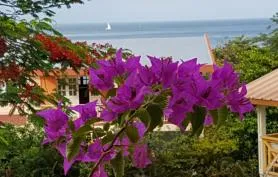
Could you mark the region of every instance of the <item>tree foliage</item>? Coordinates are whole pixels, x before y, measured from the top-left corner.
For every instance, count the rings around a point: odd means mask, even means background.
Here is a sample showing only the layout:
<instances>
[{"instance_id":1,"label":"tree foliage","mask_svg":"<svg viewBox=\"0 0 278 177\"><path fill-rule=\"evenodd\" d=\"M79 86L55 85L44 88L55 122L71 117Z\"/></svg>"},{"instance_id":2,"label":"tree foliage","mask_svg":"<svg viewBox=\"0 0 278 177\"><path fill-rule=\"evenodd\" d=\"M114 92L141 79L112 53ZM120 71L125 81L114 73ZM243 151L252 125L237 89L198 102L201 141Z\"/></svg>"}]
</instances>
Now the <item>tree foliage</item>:
<instances>
[{"instance_id":1,"label":"tree foliage","mask_svg":"<svg viewBox=\"0 0 278 177\"><path fill-rule=\"evenodd\" d=\"M258 36L252 38L244 36L238 37L227 42L215 48L214 52L216 56L217 62L219 65L223 64L223 61L226 60L232 63L237 71L239 72L242 80L248 83L272 71L278 67L278 54L277 50L278 46L278 30L277 26L278 18L278 13L272 18L273 24L271 27L273 29L271 33L267 34L262 34Z\"/></svg>"},{"instance_id":2,"label":"tree foliage","mask_svg":"<svg viewBox=\"0 0 278 177\"><path fill-rule=\"evenodd\" d=\"M12 18L16 18L23 15L31 15L34 17L39 17L39 15L43 13L43 14L47 16L51 16L55 15L55 12L51 10L54 8L60 8L63 6L67 6L65 7L70 8L72 4L81 4L84 2L80 0L60 0L56 1L46 0L40 0L36 1L28 0L1 0L0 3L1 10L0 12L0 16L8 17Z\"/></svg>"}]
</instances>

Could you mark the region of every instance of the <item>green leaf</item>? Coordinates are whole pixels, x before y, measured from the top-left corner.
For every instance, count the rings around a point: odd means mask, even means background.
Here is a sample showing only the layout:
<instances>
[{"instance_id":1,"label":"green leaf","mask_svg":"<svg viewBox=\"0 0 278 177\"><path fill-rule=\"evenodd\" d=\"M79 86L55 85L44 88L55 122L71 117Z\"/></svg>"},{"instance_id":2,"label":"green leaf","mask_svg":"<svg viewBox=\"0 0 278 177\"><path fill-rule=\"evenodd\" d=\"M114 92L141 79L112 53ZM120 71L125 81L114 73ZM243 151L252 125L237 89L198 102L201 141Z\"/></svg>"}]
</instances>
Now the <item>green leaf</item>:
<instances>
[{"instance_id":1,"label":"green leaf","mask_svg":"<svg viewBox=\"0 0 278 177\"><path fill-rule=\"evenodd\" d=\"M162 92L161 94L157 96L154 100L154 103L159 104L159 105L163 110L165 108L168 103L168 97L167 99L168 93L166 92Z\"/></svg>"},{"instance_id":2,"label":"green leaf","mask_svg":"<svg viewBox=\"0 0 278 177\"><path fill-rule=\"evenodd\" d=\"M89 125L85 125L81 127L75 132L73 134L74 137L80 137L89 133L92 132L93 128Z\"/></svg>"},{"instance_id":3,"label":"green leaf","mask_svg":"<svg viewBox=\"0 0 278 177\"><path fill-rule=\"evenodd\" d=\"M86 121L86 125L92 125L98 122L101 122L103 120L99 118L91 118L90 120Z\"/></svg>"},{"instance_id":4,"label":"green leaf","mask_svg":"<svg viewBox=\"0 0 278 177\"><path fill-rule=\"evenodd\" d=\"M9 145L8 141L7 141L2 137L0 135L0 146L4 147L2 146L7 147Z\"/></svg>"},{"instance_id":5,"label":"green leaf","mask_svg":"<svg viewBox=\"0 0 278 177\"><path fill-rule=\"evenodd\" d=\"M120 127L124 125L126 119L127 120L128 120L130 113L130 111L128 111L120 115L118 119L116 120Z\"/></svg>"},{"instance_id":6,"label":"green leaf","mask_svg":"<svg viewBox=\"0 0 278 177\"><path fill-rule=\"evenodd\" d=\"M103 126L103 130L106 131L108 131L110 127L110 124L109 123L105 123Z\"/></svg>"},{"instance_id":7,"label":"green leaf","mask_svg":"<svg viewBox=\"0 0 278 177\"><path fill-rule=\"evenodd\" d=\"M107 94L106 97L107 98L112 97L116 95L116 91L118 91L114 88L112 89L110 89Z\"/></svg>"},{"instance_id":8,"label":"green leaf","mask_svg":"<svg viewBox=\"0 0 278 177\"><path fill-rule=\"evenodd\" d=\"M68 124L71 131L74 131L75 128L74 123L71 119L70 121L69 119Z\"/></svg>"},{"instance_id":9,"label":"green leaf","mask_svg":"<svg viewBox=\"0 0 278 177\"><path fill-rule=\"evenodd\" d=\"M120 151L116 156L115 158L111 160L111 163L115 177L122 177L124 176L124 172L125 162L122 151Z\"/></svg>"},{"instance_id":10,"label":"green leaf","mask_svg":"<svg viewBox=\"0 0 278 177\"><path fill-rule=\"evenodd\" d=\"M126 133L130 141L134 143L138 142L139 138L140 138L139 135L137 128L133 126L127 126L126 131Z\"/></svg>"},{"instance_id":11,"label":"green leaf","mask_svg":"<svg viewBox=\"0 0 278 177\"><path fill-rule=\"evenodd\" d=\"M45 123L44 119L43 119L39 116L35 114L31 114L28 116L28 120L33 124L38 127L43 127L44 125L44 121Z\"/></svg>"},{"instance_id":12,"label":"green leaf","mask_svg":"<svg viewBox=\"0 0 278 177\"><path fill-rule=\"evenodd\" d=\"M105 134L106 136L106 134L102 128L97 128L99 127L92 129L93 135L94 140L96 138L103 137Z\"/></svg>"},{"instance_id":13,"label":"green leaf","mask_svg":"<svg viewBox=\"0 0 278 177\"><path fill-rule=\"evenodd\" d=\"M51 31L53 29L51 25L45 22L40 22L35 26L40 30L46 30Z\"/></svg>"},{"instance_id":14,"label":"green leaf","mask_svg":"<svg viewBox=\"0 0 278 177\"><path fill-rule=\"evenodd\" d=\"M213 124L214 122L215 126L218 122L218 110L210 110L209 113L211 116L213 120Z\"/></svg>"},{"instance_id":15,"label":"green leaf","mask_svg":"<svg viewBox=\"0 0 278 177\"><path fill-rule=\"evenodd\" d=\"M156 128L158 125L162 125L163 123L163 111L159 105L155 104L151 104L147 107L147 111L150 117L150 121L147 131L149 132Z\"/></svg>"},{"instance_id":16,"label":"green leaf","mask_svg":"<svg viewBox=\"0 0 278 177\"><path fill-rule=\"evenodd\" d=\"M223 125L223 123L227 120L228 114L228 108L225 106L219 109L218 110L218 118L217 127L221 127L219 126Z\"/></svg>"},{"instance_id":17,"label":"green leaf","mask_svg":"<svg viewBox=\"0 0 278 177\"><path fill-rule=\"evenodd\" d=\"M184 128L185 129L186 129L191 120L192 117L191 114L190 115L186 115L188 116L183 120L182 125Z\"/></svg>"},{"instance_id":18,"label":"green leaf","mask_svg":"<svg viewBox=\"0 0 278 177\"><path fill-rule=\"evenodd\" d=\"M69 160L67 161L70 161L78 154L80 149L80 145L82 141L82 138L78 137L76 138L74 138L70 140L69 144L67 144L66 155L67 159Z\"/></svg>"},{"instance_id":19,"label":"green leaf","mask_svg":"<svg viewBox=\"0 0 278 177\"><path fill-rule=\"evenodd\" d=\"M147 127L149 127L151 118L147 110L145 109L140 109L136 111L135 116L136 117L137 117L144 123L145 127L149 128Z\"/></svg>"},{"instance_id":20,"label":"green leaf","mask_svg":"<svg viewBox=\"0 0 278 177\"><path fill-rule=\"evenodd\" d=\"M106 144L113 141L114 137L114 134L110 131L108 132L107 133L104 137L103 137L101 141L102 141L103 144Z\"/></svg>"},{"instance_id":21,"label":"green leaf","mask_svg":"<svg viewBox=\"0 0 278 177\"><path fill-rule=\"evenodd\" d=\"M206 114L206 109L203 107L194 107L194 111L193 113L189 113L188 116L191 116L191 120L192 128L192 134L195 135L199 136L202 132L204 126L204 122Z\"/></svg>"}]
</instances>

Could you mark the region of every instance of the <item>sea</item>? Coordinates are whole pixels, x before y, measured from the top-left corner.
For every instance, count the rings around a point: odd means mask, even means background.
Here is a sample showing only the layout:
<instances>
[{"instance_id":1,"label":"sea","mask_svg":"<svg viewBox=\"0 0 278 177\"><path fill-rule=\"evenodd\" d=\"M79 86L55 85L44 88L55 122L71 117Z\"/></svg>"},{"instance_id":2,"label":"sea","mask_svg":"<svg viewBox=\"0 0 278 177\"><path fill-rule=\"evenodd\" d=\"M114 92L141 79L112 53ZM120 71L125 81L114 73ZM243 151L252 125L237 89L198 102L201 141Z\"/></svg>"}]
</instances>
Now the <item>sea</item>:
<instances>
[{"instance_id":1,"label":"sea","mask_svg":"<svg viewBox=\"0 0 278 177\"><path fill-rule=\"evenodd\" d=\"M117 39L144 38L168 38L191 37L195 37L202 36L206 33L208 34L211 44L214 47L220 45L222 45L226 42L236 37L242 36L253 37L262 33L267 33L271 32L271 28L268 27L272 25L272 21L269 19L242 19L238 20L214 20L192 21L164 22L141 22L119 23L94 23L72 24L57 24L56 28L60 31L67 37L75 41L87 41ZM111 30L106 30L107 26L111 26Z\"/></svg>"}]
</instances>

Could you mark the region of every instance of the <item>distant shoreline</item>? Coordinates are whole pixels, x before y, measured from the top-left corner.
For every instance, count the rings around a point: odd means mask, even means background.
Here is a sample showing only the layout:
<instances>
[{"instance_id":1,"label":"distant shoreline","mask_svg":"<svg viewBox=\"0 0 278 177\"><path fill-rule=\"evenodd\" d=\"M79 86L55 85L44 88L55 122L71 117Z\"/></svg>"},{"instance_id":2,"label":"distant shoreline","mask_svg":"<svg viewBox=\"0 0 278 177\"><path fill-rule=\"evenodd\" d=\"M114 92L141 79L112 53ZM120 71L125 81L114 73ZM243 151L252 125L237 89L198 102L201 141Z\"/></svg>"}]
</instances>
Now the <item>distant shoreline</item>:
<instances>
[{"instance_id":1,"label":"distant shoreline","mask_svg":"<svg viewBox=\"0 0 278 177\"><path fill-rule=\"evenodd\" d=\"M148 23L181 23L186 22L184 23L197 22L216 22L233 21L250 21L255 20L253 21L260 20L269 20L271 23L271 18L265 18L261 17L263 18L239 18L221 19L205 19L187 20L178 20L168 21L170 20L162 21L163 20L159 21L160 20L154 21L125 21L127 22L121 21L109 21L110 24L125 24ZM108 22L89 22L71 23L59 23L55 22L57 23L53 25L55 26L64 25L72 25L76 24L80 25L97 24L95 25L101 24L105 24Z\"/></svg>"}]
</instances>

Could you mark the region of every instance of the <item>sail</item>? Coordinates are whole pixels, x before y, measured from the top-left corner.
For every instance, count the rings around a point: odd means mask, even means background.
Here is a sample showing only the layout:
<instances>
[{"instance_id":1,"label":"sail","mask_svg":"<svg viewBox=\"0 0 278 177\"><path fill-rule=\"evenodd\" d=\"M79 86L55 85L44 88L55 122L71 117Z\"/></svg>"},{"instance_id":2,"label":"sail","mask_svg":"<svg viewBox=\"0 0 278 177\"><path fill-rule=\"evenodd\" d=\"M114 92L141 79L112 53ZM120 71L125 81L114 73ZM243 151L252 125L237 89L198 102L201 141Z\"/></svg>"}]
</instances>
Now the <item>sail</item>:
<instances>
[{"instance_id":1,"label":"sail","mask_svg":"<svg viewBox=\"0 0 278 177\"><path fill-rule=\"evenodd\" d=\"M107 25L106 30L111 30L111 26L108 22Z\"/></svg>"}]
</instances>

